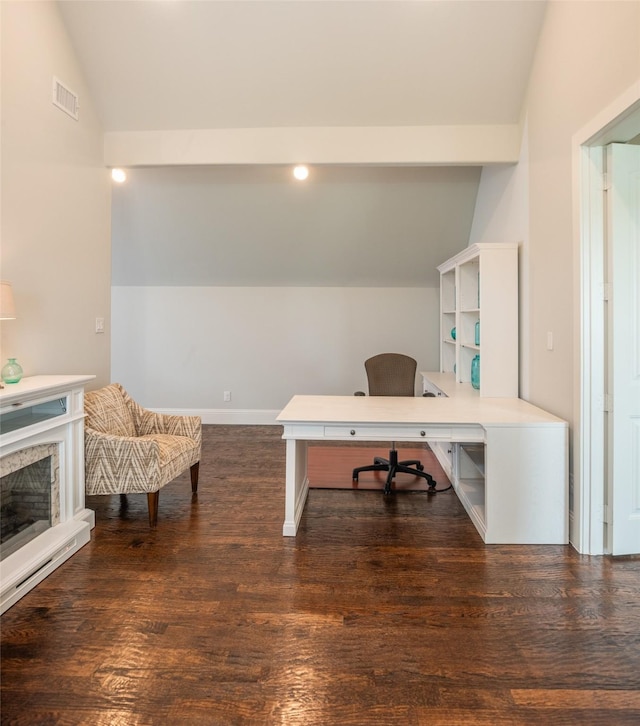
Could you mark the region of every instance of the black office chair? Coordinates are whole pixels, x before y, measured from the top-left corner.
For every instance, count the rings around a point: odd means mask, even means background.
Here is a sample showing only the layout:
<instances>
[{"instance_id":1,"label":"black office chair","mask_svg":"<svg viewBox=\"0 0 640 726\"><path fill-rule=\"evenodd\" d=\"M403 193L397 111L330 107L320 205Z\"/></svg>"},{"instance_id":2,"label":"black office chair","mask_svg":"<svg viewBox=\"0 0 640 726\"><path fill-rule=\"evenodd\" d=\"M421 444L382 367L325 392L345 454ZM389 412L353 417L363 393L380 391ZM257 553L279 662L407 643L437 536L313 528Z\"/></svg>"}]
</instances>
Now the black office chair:
<instances>
[{"instance_id":1,"label":"black office chair","mask_svg":"<svg viewBox=\"0 0 640 726\"><path fill-rule=\"evenodd\" d=\"M365 368L368 380L369 396L415 396L415 381L417 362L412 358L403 354L389 353L384 353L372 357L365 361ZM398 461L398 453L393 442L389 454L389 458L375 457L373 464L353 469L353 480L358 481L359 473L367 471L387 471L388 475L386 481L384 493L389 495L392 491L391 486L397 472L407 473L427 480L430 493L435 491L436 483L432 476L424 470L422 463L418 460ZM365 396L365 392L357 391L355 395Z\"/></svg>"}]
</instances>

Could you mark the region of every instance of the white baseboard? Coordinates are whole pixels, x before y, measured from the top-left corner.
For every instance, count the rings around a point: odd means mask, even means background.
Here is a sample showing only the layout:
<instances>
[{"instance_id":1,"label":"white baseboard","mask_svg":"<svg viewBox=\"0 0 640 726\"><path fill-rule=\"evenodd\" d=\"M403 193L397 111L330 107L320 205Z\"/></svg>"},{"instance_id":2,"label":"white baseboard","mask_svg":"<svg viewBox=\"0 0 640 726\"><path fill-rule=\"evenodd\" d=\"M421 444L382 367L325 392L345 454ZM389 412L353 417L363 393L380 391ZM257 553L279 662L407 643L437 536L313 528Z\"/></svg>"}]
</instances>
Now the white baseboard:
<instances>
[{"instance_id":1,"label":"white baseboard","mask_svg":"<svg viewBox=\"0 0 640 726\"><path fill-rule=\"evenodd\" d=\"M176 415L189 415L200 416L203 424L272 425L281 425L276 422L276 418L281 410L262 410L240 409L233 410L225 409L151 409L158 413Z\"/></svg>"}]
</instances>

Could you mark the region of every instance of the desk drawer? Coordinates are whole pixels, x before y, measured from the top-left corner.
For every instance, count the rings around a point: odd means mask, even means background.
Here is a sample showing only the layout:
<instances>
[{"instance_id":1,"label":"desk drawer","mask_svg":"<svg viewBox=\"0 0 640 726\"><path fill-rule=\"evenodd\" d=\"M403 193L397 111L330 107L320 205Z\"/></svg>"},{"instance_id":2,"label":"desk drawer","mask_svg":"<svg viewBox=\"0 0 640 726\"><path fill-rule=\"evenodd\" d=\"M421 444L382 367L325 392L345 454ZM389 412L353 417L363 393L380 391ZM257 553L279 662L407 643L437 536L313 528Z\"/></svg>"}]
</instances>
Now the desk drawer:
<instances>
[{"instance_id":1,"label":"desk drawer","mask_svg":"<svg viewBox=\"0 0 640 726\"><path fill-rule=\"evenodd\" d=\"M376 440L385 441L396 440L415 441L426 440L430 438L438 438L451 439L451 427L427 426L412 425L408 426L382 426L357 424L349 426L325 426L324 430L325 438L330 439Z\"/></svg>"}]
</instances>

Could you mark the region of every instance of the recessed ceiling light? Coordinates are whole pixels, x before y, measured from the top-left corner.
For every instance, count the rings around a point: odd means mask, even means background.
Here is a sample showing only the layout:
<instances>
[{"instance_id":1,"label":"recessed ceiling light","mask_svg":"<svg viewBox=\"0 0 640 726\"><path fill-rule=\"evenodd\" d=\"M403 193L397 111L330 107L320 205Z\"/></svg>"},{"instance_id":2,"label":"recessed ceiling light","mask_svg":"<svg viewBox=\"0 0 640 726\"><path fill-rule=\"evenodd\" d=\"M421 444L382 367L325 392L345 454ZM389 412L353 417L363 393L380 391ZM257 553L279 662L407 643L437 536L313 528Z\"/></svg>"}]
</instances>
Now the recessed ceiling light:
<instances>
[{"instance_id":1,"label":"recessed ceiling light","mask_svg":"<svg viewBox=\"0 0 640 726\"><path fill-rule=\"evenodd\" d=\"M123 183L126 179L126 173L123 169L115 168L111 170L111 176L113 180L118 183Z\"/></svg>"},{"instance_id":2,"label":"recessed ceiling light","mask_svg":"<svg viewBox=\"0 0 640 726\"><path fill-rule=\"evenodd\" d=\"M295 178L302 181L307 179L309 175L309 170L307 166L303 165L297 165L293 170L293 174Z\"/></svg>"}]
</instances>

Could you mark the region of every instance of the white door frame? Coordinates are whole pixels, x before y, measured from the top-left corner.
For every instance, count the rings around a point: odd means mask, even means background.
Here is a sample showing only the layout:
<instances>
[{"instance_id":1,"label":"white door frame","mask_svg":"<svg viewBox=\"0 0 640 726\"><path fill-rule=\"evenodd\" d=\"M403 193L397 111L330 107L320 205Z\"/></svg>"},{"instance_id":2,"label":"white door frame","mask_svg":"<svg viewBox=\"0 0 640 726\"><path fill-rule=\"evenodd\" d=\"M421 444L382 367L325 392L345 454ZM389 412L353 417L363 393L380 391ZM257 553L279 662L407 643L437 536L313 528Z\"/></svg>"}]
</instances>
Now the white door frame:
<instances>
[{"instance_id":1,"label":"white door frame","mask_svg":"<svg viewBox=\"0 0 640 726\"><path fill-rule=\"evenodd\" d=\"M602 176L604 165L604 145L615 141L624 142L635 136L640 128L640 80L573 136L572 146L574 227L574 328L577 337L574 349L574 370L579 371L574 386L574 425L573 480L570 484L571 515L570 540L579 553L597 555L605 554L604 509L605 484L604 469L605 433L604 420L604 270L604 213Z\"/></svg>"}]
</instances>

